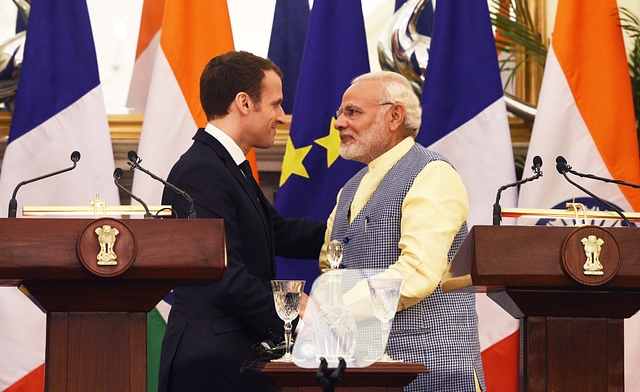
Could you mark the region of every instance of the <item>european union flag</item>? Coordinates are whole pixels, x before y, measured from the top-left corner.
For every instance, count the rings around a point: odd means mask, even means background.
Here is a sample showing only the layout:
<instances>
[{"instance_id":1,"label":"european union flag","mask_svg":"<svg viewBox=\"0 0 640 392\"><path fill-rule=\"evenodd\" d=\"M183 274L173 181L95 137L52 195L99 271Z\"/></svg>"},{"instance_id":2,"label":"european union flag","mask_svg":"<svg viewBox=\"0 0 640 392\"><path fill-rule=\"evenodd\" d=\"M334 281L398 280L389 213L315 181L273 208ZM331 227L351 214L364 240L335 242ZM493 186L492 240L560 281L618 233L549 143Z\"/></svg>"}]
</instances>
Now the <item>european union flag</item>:
<instances>
[{"instance_id":1,"label":"european union flag","mask_svg":"<svg viewBox=\"0 0 640 392\"><path fill-rule=\"evenodd\" d=\"M305 41L309 20L310 13L308 0L277 0L276 5L268 55L268 58L278 65L284 75L283 82L283 99L282 106L285 112L291 114L293 108Z\"/></svg>"},{"instance_id":2,"label":"european union flag","mask_svg":"<svg viewBox=\"0 0 640 392\"><path fill-rule=\"evenodd\" d=\"M304 217L317 220L326 220L335 204L337 193L347 180L361 168L363 164L344 160L339 157L340 140L338 131L334 128L335 112L340 105L344 91L348 88L353 78L370 70L367 50L364 20L360 0L316 0L310 14L310 19L294 106L292 122L283 162L279 189L274 205L284 217ZM292 278L308 280L307 289L319 274L317 262L296 260L278 259L278 277L282 279Z\"/></svg>"}]
</instances>

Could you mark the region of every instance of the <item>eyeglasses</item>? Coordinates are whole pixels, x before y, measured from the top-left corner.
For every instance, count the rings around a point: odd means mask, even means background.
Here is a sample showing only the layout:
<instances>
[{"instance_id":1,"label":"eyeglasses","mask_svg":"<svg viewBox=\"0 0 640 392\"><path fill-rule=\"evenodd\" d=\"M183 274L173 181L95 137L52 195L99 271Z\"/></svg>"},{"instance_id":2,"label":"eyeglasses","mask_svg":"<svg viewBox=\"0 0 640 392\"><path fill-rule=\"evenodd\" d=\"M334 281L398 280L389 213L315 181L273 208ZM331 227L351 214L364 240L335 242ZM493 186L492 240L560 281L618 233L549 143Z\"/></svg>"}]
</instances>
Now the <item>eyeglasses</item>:
<instances>
[{"instance_id":1,"label":"eyeglasses","mask_svg":"<svg viewBox=\"0 0 640 392\"><path fill-rule=\"evenodd\" d=\"M385 102L377 104L373 105L361 106L352 105L348 105L343 108L339 108L336 112L336 120L343 114L350 119L354 119L360 114L362 114L362 110L363 108L379 106L388 105L395 105L391 102Z\"/></svg>"}]
</instances>

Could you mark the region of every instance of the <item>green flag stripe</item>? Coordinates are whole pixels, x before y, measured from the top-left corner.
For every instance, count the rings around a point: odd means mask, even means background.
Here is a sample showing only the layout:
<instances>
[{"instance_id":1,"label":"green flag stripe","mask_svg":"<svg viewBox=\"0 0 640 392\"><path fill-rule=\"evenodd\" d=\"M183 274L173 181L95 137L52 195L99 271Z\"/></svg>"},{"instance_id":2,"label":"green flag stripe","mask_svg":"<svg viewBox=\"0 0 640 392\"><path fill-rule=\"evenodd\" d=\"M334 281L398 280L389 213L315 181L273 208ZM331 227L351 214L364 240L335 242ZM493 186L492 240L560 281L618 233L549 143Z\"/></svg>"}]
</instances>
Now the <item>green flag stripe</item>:
<instances>
[{"instance_id":1,"label":"green flag stripe","mask_svg":"<svg viewBox=\"0 0 640 392\"><path fill-rule=\"evenodd\" d=\"M147 314L147 388L148 392L156 392L158 389L158 381L161 345L166 328L166 323L164 319L157 309L155 308Z\"/></svg>"}]
</instances>

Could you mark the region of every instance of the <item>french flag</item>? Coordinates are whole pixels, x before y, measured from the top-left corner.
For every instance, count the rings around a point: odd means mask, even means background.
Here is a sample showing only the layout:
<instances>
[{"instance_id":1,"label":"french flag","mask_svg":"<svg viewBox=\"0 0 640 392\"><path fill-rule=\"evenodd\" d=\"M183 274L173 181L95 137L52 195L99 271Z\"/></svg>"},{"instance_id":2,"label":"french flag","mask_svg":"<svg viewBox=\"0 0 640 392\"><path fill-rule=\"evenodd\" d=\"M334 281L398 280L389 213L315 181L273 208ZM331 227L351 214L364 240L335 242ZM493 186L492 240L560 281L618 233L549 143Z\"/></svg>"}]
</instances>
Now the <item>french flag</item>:
<instances>
[{"instance_id":1,"label":"french flag","mask_svg":"<svg viewBox=\"0 0 640 392\"><path fill-rule=\"evenodd\" d=\"M19 217L21 208L26 205L77 205L88 206L97 194L109 205L119 205L118 191L113 182L114 162L108 124L98 71L94 42L85 0L38 0L32 4L28 25L23 61L7 148L4 156L0 178L0 206L7 206L17 183L71 166L70 156L73 151L81 152L81 159L73 171L24 186L17 195ZM16 288L7 287L0 290L0 391L43 390L43 370L45 339L45 315ZM0 208L0 216L7 217L7 209Z\"/></svg>"},{"instance_id":2,"label":"french flag","mask_svg":"<svg viewBox=\"0 0 640 392\"><path fill-rule=\"evenodd\" d=\"M416 140L423 145L446 156L461 176L468 192L470 205L468 225L492 224L492 207L499 187L515 181L515 169L508 121L501 83L496 47L486 0L437 0L435 11L431 45L421 99L423 110L422 126ZM518 391L518 337L519 323L485 295L479 293L476 297L479 320L480 338L487 391ZM516 191L512 189L502 193L501 203L506 206L516 206Z\"/></svg>"}]
</instances>

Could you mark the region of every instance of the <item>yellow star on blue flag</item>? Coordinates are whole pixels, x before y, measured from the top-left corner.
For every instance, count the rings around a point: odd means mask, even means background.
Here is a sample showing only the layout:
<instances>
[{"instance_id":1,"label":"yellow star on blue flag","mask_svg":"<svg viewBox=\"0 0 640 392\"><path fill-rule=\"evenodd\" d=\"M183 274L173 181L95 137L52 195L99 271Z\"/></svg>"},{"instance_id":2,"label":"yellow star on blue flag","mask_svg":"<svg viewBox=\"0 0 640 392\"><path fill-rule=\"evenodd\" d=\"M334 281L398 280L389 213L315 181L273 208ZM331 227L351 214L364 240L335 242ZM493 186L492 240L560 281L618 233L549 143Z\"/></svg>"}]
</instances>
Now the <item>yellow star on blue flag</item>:
<instances>
[{"instance_id":1,"label":"yellow star on blue flag","mask_svg":"<svg viewBox=\"0 0 640 392\"><path fill-rule=\"evenodd\" d=\"M302 162L311 149L311 145L295 149L290 136L287 141L282 167L279 186L282 186L292 174L295 174L305 178L309 178L309 175L303 163Z\"/></svg>"},{"instance_id":2,"label":"yellow star on blue flag","mask_svg":"<svg viewBox=\"0 0 640 392\"><path fill-rule=\"evenodd\" d=\"M340 135L338 130L334 126L336 119L332 116L331 123L329 133L327 136L314 140L315 143L327 149L327 168L331 167L332 164L337 160L340 155Z\"/></svg>"}]
</instances>

